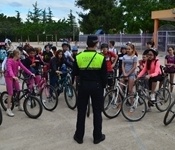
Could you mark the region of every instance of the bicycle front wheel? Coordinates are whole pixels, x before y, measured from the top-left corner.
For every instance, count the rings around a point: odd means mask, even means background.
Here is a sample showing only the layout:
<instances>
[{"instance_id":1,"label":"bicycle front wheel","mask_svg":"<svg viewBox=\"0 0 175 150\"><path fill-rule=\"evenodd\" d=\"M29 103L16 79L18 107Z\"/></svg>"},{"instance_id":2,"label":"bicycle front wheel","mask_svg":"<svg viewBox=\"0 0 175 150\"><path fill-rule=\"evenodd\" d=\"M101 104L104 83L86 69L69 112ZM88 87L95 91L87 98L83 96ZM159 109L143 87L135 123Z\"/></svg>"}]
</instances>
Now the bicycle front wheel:
<instances>
[{"instance_id":1,"label":"bicycle front wheel","mask_svg":"<svg viewBox=\"0 0 175 150\"><path fill-rule=\"evenodd\" d=\"M76 108L77 100L77 96L76 91L73 85L69 84L65 86L64 93L65 100L68 107L73 110L74 109Z\"/></svg>"},{"instance_id":2,"label":"bicycle front wheel","mask_svg":"<svg viewBox=\"0 0 175 150\"><path fill-rule=\"evenodd\" d=\"M44 87L41 92L40 95L41 102L45 109L49 111L52 111L57 107L58 103L58 96L56 91L51 85L48 85L44 86Z\"/></svg>"},{"instance_id":3,"label":"bicycle front wheel","mask_svg":"<svg viewBox=\"0 0 175 150\"><path fill-rule=\"evenodd\" d=\"M2 92L0 97L0 101L1 105L5 112L7 109L7 104L8 94L5 90L5 92ZM12 95L11 106L11 110L15 109L14 108L13 96Z\"/></svg>"},{"instance_id":4,"label":"bicycle front wheel","mask_svg":"<svg viewBox=\"0 0 175 150\"><path fill-rule=\"evenodd\" d=\"M37 97L36 97L29 95L31 96L29 96L25 99L23 104L24 110L24 111L29 118L35 119L39 117L40 117L41 113L42 115L43 109L42 105L40 101Z\"/></svg>"},{"instance_id":5,"label":"bicycle front wheel","mask_svg":"<svg viewBox=\"0 0 175 150\"><path fill-rule=\"evenodd\" d=\"M156 104L155 104L157 109L161 112L166 111L170 105L171 103L171 95L168 89L166 88L161 88L161 90L160 88L156 94Z\"/></svg>"},{"instance_id":6,"label":"bicycle front wheel","mask_svg":"<svg viewBox=\"0 0 175 150\"><path fill-rule=\"evenodd\" d=\"M125 99L123 103L122 104L122 113L125 118L130 121L138 121L140 120L145 116L147 108L145 100L141 97L137 96L133 95L135 96L130 96L126 98Z\"/></svg>"},{"instance_id":7,"label":"bicycle front wheel","mask_svg":"<svg viewBox=\"0 0 175 150\"><path fill-rule=\"evenodd\" d=\"M114 89L106 93L104 97L104 100L103 113L106 117L110 119L114 118L118 116L121 110L122 101L122 97L119 93L119 89L117 88L115 89Z\"/></svg>"},{"instance_id":8,"label":"bicycle front wheel","mask_svg":"<svg viewBox=\"0 0 175 150\"><path fill-rule=\"evenodd\" d=\"M166 115L165 113L164 120L163 121L165 125L169 125L171 123L175 116L175 101L174 101L167 110Z\"/></svg>"},{"instance_id":9,"label":"bicycle front wheel","mask_svg":"<svg viewBox=\"0 0 175 150\"><path fill-rule=\"evenodd\" d=\"M1 108L0 109L0 126L2 124L3 118Z\"/></svg>"}]
</instances>

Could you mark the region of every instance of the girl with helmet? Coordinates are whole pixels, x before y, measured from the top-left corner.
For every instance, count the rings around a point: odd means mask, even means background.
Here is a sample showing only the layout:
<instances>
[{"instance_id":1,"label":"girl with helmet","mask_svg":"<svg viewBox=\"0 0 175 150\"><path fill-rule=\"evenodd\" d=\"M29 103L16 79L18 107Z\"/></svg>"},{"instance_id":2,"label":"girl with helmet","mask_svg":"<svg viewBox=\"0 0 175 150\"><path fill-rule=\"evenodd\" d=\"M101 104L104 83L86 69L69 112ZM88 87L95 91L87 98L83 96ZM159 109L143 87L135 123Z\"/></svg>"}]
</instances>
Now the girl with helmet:
<instances>
[{"instance_id":1,"label":"girl with helmet","mask_svg":"<svg viewBox=\"0 0 175 150\"><path fill-rule=\"evenodd\" d=\"M156 58L158 54L158 52L157 51L153 49L149 49L147 54L148 57L143 69L142 70L138 75L138 79L139 77L143 77L143 75L148 74L144 77L149 80L149 88L151 91L151 95L150 95L152 103L153 102L152 104L148 104L148 108L149 107L153 106L153 104L155 100L155 90L157 85L157 81L161 81L163 80L162 73L160 66L160 62L159 59Z\"/></svg>"}]
</instances>

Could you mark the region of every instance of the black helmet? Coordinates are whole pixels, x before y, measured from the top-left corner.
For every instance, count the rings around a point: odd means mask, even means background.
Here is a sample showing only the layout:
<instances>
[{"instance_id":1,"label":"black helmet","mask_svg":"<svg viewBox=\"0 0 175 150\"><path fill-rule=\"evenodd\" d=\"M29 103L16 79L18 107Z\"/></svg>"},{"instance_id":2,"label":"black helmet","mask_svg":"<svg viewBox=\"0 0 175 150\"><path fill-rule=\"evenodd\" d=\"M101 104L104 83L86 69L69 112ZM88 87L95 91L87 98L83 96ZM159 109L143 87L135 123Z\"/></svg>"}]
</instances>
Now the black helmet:
<instances>
[{"instance_id":1,"label":"black helmet","mask_svg":"<svg viewBox=\"0 0 175 150\"><path fill-rule=\"evenodd\" d=\"M147 52L148 53L150 51L152 51L155 56L158 56L158 51L156 49L150 48L152 49L148 49Z\"/></svg>"},{"instance_id":2,"label":"black helmet","mask_svg":"<svg viewBox=\"0 0 175 150\"><path fill-rule=\"evenodd\" d=\"M105 48L109 48L108 44L107 43L103 43L102 45L101 43L101 49Z\"/></svg>"},{"instance_id":3,"label":"black helmet","mask_svg":"<svg viewBox=\"0 0 175 150\"><path fill-rule=\"evenodd\" d=\"M68 46L69 48L69 44L67 42L63 42L62 44L62 48L64 46Z\"/></svg>"}]
</instances>

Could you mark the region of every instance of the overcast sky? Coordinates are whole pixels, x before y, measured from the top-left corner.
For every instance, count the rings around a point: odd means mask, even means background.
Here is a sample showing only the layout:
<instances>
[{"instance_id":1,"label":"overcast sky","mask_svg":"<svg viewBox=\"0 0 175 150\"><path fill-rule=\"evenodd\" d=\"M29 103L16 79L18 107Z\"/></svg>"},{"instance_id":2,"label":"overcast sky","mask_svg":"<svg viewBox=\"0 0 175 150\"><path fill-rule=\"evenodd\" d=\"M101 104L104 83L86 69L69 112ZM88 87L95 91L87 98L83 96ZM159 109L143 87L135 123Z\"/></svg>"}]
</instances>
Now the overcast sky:
<instances>
[{"instance_id":1,"label":"overcast sky","mask_svg":"<svg viewBox=\"0 0 175 150\"><path fill-rule=\"evenodd\" d=\"M75 6L75 0L37 0L38 6L38 8L42 9L50 7L52 11L54 16L53 19L56 20L60 19L67 18L68 15L70 11L71 8L73 12L73 13L76 17L77 20L78 16L76 12L81 12L81 9L76 7ZM33 4L37 1L35 0L0 0L0 13L3 13L8 16L16 16L16 12L14 11L18 10L20 13L23 20L25 19L29 10L32 11L33 7L32 4Z\"/></svg>"}]
</instances>

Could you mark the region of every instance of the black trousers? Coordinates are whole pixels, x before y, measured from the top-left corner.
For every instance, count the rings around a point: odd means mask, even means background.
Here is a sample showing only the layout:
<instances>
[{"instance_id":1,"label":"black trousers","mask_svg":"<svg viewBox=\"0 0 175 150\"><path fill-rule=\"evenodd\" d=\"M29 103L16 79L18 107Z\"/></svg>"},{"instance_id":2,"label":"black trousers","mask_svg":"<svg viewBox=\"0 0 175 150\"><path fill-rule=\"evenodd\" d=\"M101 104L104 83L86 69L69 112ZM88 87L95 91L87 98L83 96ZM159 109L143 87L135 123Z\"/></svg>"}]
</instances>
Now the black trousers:
<instances>
[{"instance_id":1,"label":"black trousers","mask_svg":"<svg viewBox=\"0 0 175 150\"><path fill-rule=\"evenodd\" d=\"M84 136L85 128L85 123L87 106L89 98L90 96L92 101L93 115L93 127L94 125L93 136L94 140L97 140L101 138L102 134L102 110L104 101L103 100L103 94L104 90L101 84L97 82L93 81L82 81L79 86L78 89L78 95L77 106L78 110L77 117L76 131L75 134L78 139L82 140Z\"/></svg>"}]
</instances>

